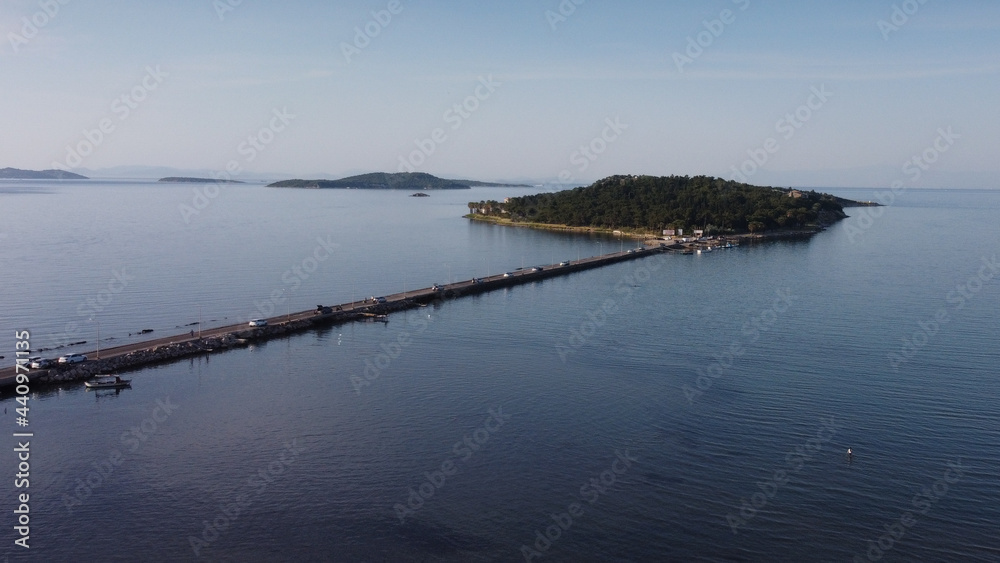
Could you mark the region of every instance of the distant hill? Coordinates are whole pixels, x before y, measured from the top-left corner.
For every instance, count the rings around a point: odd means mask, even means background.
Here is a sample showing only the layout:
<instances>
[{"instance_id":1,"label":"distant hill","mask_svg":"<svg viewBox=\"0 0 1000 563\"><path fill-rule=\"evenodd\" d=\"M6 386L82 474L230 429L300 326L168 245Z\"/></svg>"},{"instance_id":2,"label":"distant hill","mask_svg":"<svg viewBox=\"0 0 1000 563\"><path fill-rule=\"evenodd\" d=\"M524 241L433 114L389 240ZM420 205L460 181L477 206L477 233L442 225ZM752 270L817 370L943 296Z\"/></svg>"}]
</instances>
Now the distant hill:
<instances>
[{"instance_id":1,"label":"distant hill","mask_svg":"<svg viewBox=\"0 0 1000 563\"><path fill-rule=\"evenodd\" d=\"M533 187L532 185L526 184L512 184L492 182L487 182L468 180L454 180L457 182L466 184L472 187Z\"/></svg>"},{"instance_id":2,"label":"distant hill","mask_svg":"<svg viewBox=\"0 0 1000 563\"><path fill-rule=\"evenodd\" d=\"M63 180L67 179L76 180L90 178L77 174L61 170L53 169L38 171L15 169L17 168L7 168L0 169L0 178L5 179L54 179Z\"/></svg>"},{"instance_id":3,"label":"distant hill","mask_svg":"<svg viewBox=\"0 0 1000 563\"><path fill-rule=\"evenodd\" d=\"M832 223L846 217L843 205L865 205L818 192L756 186L704 176L686 177L612 176L585 187L553 193L546 193L509 198L503 203L495 201L470 202L471 218L490 217L503 221L581 227L642 229L652 231L676 228L690 229L701 228L714 234L754 232L775 229L797 229Z\"/></svg>"},{"instance_id":4,"label":"distant hill","mask_svg":"<svg viewBox=\"0 0 1000 563\"><path fill-rule=\"evenodd\" d=\"M515 185L489 183L469 180L452 180L444 179L425 173L370 173L345 178L338 180L303 180L299 179L276 182L268 185L268 187L289 188L332 189L380 189L423 190L446 189L468 189L474 186L502 186L511 187Z\"/></svg>"},{"instance_id":5,"label":"distant hill","mask_svg":"<svg viewBox=\"0 0 1000 563\"><path fill-rule=\"evenodd\" d=\"M180 177L166 177L158 180L160 182L192 183L218 183L241 184L245 183L245 182L234 180L220 180L204 178Z\"/></svg>"}]
</instances>

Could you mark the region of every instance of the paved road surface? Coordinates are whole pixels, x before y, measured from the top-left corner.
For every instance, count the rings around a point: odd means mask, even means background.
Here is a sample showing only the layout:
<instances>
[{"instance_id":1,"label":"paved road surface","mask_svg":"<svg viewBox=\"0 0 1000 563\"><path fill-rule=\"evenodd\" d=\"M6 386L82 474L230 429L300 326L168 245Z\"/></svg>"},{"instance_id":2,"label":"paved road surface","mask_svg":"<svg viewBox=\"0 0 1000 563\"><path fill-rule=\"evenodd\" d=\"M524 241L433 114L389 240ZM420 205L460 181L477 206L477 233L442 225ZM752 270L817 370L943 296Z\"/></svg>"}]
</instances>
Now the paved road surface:
<instances>
[{"instance_id":1,"label":"paved road surface","mask_svg":"<svg viewBox=\"0 0 1000 563\"><path fill-rule=\"evenodd\" d=\"M511 285L529 281L516 278L539 278L562 274L616 262L626 257L631 258L646 255L658 249L643 252L627 251L592 257L568 262L566 267L556 264L542 267L542 272L535 272L530 269L521 269L510 272L511 276L507 277L503 274L479 278L479 282L468 280L442 285L440 289L426 288L384 296L388 304L408 299L427 300L440 292L453 291L461 294L463 290L477 285L492 286L507 282ZM107 359L137 351L150 349L163 345L188 342L210 337L218 336L249 329L248 324L234 324L215 328L202 330L200 337L196 330L193 337L190 332L101 349L99 355L96 349L85 353L88 359ZM315 309L267 318L268 323L272 324L314 317ZM0 387L12 386L15 381L15 366L0 369ZM343 311L362 311L376 304L370 301L356 301L339 305ZM31 356L39 354L32 351Z\"/></svg>"}]
</instances>

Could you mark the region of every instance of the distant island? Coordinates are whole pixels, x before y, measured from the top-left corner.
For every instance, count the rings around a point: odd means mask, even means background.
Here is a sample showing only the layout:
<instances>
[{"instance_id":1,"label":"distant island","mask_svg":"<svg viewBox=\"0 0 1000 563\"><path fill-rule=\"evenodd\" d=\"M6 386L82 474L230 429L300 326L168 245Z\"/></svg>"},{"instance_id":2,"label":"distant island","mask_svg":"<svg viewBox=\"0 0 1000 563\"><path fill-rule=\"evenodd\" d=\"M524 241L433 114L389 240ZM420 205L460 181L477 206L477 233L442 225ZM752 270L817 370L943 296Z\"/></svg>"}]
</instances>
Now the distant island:
<instances>
[{"instance_id":1,"label":"distant island","mask_svg":"<svg viewBox=\"0 0 1000 563\"><path fill-rule=\"evenodd\" d=\"M471 187L533 187L532 185L524 184L512 184L491 182L487 182L468 180L454 180L460 183L467 184Z\"/></svg>"},{"instance_id":2,"label":"distant island","mask_svg":"<svg viewBox=\"0 0 1000 563\"><path fill-rule=\"evenodd\" d=\"M304 180L298 179L276 182L268 185L268 187L285 188L330 189L376 189L427 190L450 189L466 189L481 186L516 187L531 187L526 185L512 184L501 184L467 180L454 180L444 179L425 173L407 173L372 173L353 176L337 180Z\"/></svg>"},{"instance_id":3,"label":"distant island","mask_svg":"<svg viewBox=\"0 0 1000 563\"><path fill-rule=\"evenodd\" d=\"M217 183L240 184L246 183L245 182L234 180L211 179L205 178L181 177L166 177L158 180L160 182L192 183Z\"/></svg>"},{"instance_id":4,"label":"distant island","mask_svg":"<svg viewBox=\"0 0 1000 563\"><path fill-rule=\"evenodd\" d=\"M44 179L71 180L90 179L84 176L70 172L56 169L51 169L39 171L25 170L7 167L0 170L0 179Z\"/></svg>"},{"instance_id":5,"label":"distant island","mask_svg":"<svg viewBox=\"0 0 1000 563\"><path fill-rule=\"evenodd\" d=\"M847 217L842 207L875 205L869 202L858 202L812 191L757 186L705 176L688 177L610 176L589 186L564 191L508 198L503 202L491 201L469 202L470 219L510 225L574 230L627 231L636 236L658 235L665 230L703 231L705 236L795 230L814 231Z\"/></svg>"}]
</instances>

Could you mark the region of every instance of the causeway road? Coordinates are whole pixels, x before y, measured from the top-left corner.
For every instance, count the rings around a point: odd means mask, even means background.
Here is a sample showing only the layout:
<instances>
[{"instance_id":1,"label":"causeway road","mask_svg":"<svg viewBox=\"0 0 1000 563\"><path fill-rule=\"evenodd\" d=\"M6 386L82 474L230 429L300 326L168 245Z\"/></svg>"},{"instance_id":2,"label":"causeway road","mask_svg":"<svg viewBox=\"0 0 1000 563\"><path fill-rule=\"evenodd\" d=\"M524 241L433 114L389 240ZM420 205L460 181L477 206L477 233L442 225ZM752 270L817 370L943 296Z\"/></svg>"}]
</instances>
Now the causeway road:
<instances>
[{"instance_id":1,"label":"causeway road","mask_svg":"<svg viewBox=\"0 0 1000 563\"><path fill-rule=\"evenodd\" d=\"M532 268L522 268L506 273L381 296L384 302L369 299L329 306L335 312L333 318L329 315L317 315L316 309L275 316L266 319L269 325L287 324L305 320L328 319L335 323L359 320L359 314L379 314L408 308L439 299L450 299L513 286L642 257L655 253L662 252L665 248L635 249ZM97 349L84 353L88 359L84 363L110 359L136 352L147 351L163 346L188 343L198 343L204 339L244 332L251 329L245 322L207 329L168 336L112 347ZM16 368L12 365L0 369L0 388L14 386L16 382ZM47 373L49 370L29 370L29 379L34 380L35 372Z\"/></svg>"}]
</instances>

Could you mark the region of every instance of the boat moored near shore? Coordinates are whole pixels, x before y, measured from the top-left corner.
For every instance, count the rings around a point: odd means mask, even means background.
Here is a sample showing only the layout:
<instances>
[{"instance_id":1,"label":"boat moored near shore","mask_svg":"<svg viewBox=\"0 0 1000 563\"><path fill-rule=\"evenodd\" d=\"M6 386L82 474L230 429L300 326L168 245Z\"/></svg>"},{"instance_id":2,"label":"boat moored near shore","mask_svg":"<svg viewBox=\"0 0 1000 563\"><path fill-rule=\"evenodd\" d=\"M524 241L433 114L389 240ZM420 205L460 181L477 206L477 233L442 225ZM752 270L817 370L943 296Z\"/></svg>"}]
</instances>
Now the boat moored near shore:
<instances>
[{"instance_id":1,"label":"boat moored near shore","mask_svg":"<svg viewBox=\"0 0 1000 563\"><path fill-rule=\"evenodd\" d=\"M102 375L85 382L84 385L90 389L115 389L127 387L131 386L131 380L122 379L120 376Z\"/></svg>"}]
</instances>

